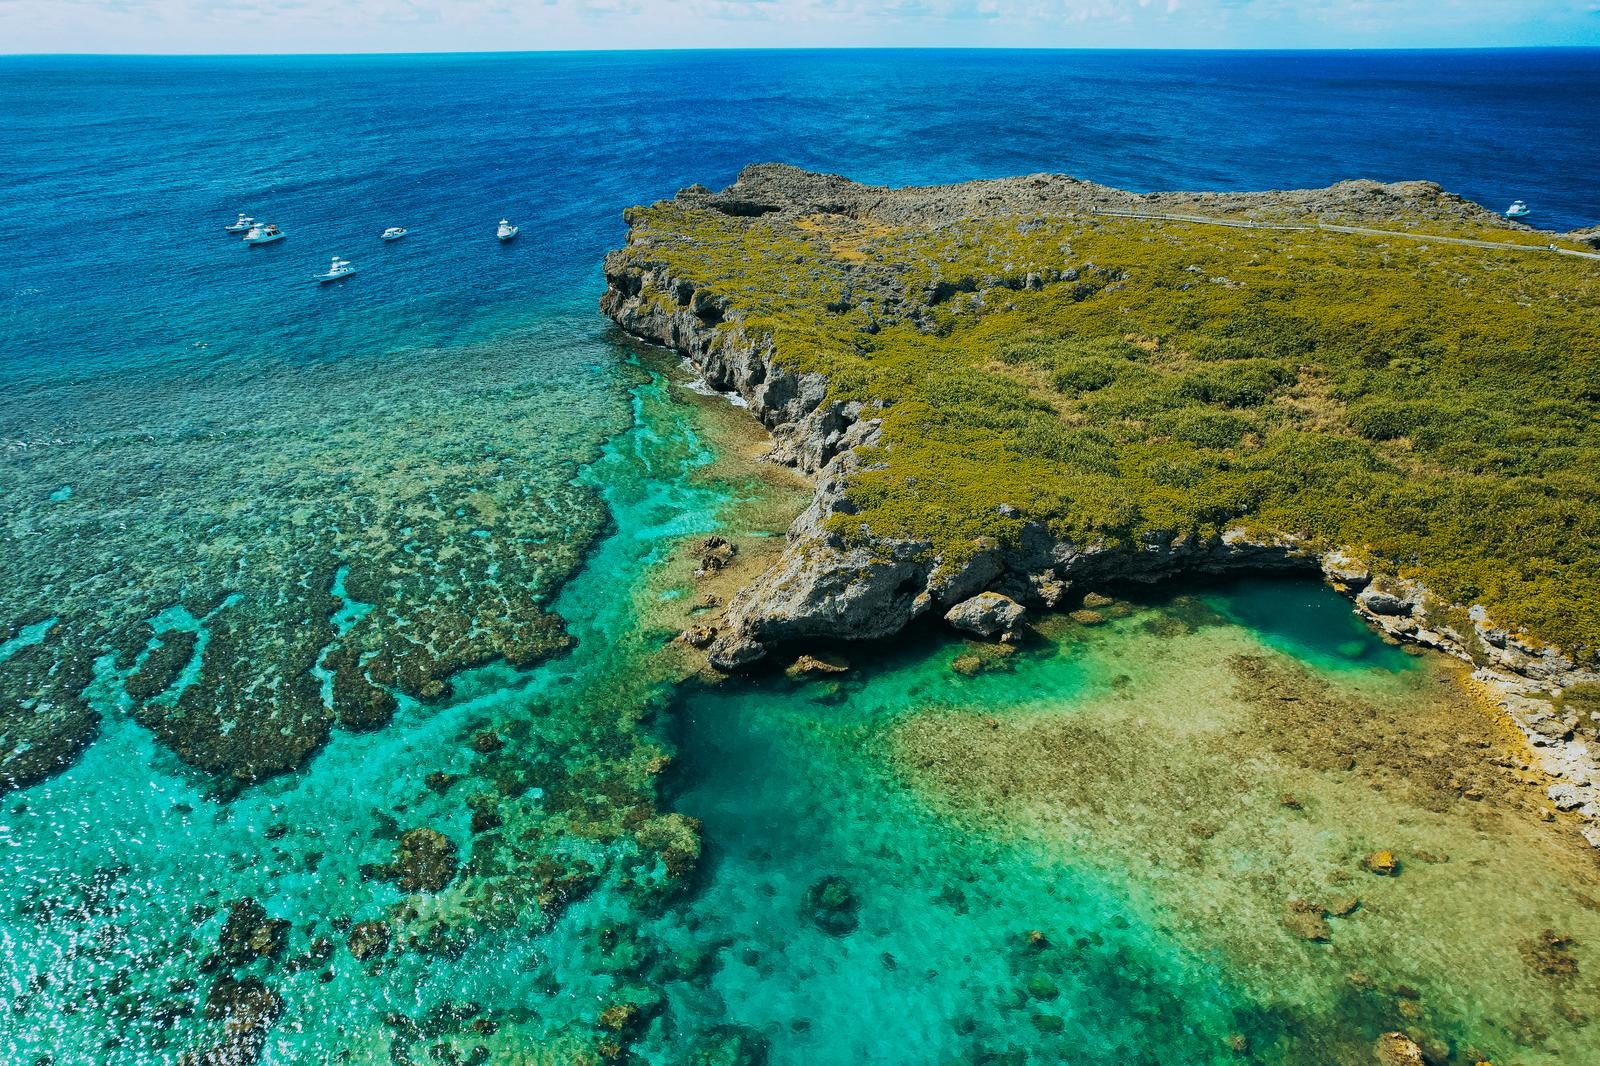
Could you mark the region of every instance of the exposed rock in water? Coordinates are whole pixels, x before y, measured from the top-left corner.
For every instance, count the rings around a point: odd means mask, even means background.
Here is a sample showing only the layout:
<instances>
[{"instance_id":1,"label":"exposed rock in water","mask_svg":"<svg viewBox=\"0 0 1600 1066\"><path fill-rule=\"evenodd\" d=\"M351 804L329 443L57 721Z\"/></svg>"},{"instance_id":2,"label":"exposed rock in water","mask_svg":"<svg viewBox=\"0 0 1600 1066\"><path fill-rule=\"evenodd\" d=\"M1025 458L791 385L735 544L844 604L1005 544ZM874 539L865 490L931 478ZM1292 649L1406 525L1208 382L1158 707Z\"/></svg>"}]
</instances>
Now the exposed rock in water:
<instances>
[{"instance_id":1,"label":"exposed rock in water","mask_svg":"<svg viewBox=\"0 0 1600 1066\"><path fill-rule=\"evenodd\" d=\"M443 771L433 771L426 775L424 782L427 788L436 793L441 795L448 791L457 781L461 780L462 775Z\"/></svg>"},{"instance_id":2,"label":"exposed rock in water","mask_svg":"<svg viewBox=\"0 0 1600 1066\"><path fill-rule=\"evenodd\" d=\"M1345 917L1355 912L1360 906L1361 900L1355 895L1346 895L1334 898L1327 906L1327 911L1331 916L1340 917Z\"/></svg>"},{"instance_id":3,"label":"exposed rock in water","mask_svg":"<svg viewBox=\"0 0 1600 1066\"><path fill-rule=\"evenodd\" d=\"M720 535L712 535L704 540L698 547L699 558L698 573L702 575L719 572L728 566L737 553L737 546Z\"/></svg>"},{"instance_id":4,"label":"exposed rock in water","mask_svg":"<svg viewBox=\"0 0 1600 1066\"><path fill-rule=\"evenodd\" d=\"M984 664L982 658L976 654L968 653L956 657L951 663L952 671L967 677L973 677L981 672Z\"/></svg>"},{"instance_id":5,"label":"exposed rock in water","mask_svg":"<svg viewBox=\"0 0 1600 1066\"><path fill-rule=\"evenodd\" d=\"M718 630L716 626L697 625L685 630L679 635L679 639L691 647L701 649L709 647L716 638Z\"/></svg>"},{"instance_id":6,"label":"exposed rock in water","mask_svg":"<svg viewBox=\"0 0 1600 1066\"><path fill-rule=\"evenodd\" d=\"M675 883L681 883L694 871L701 854L701 823L696 819L674 812L653 817L636 831L635 836L642 850L658 852L669 878Z\"/></svg>"},{"instance_id":7,"label":"exposed rock in water","mask_svg":"<svg viewBox=\"0 0 1600 1066\"><path fill-rule=\"evenodd\" d=\"M1314 942L1325 942L1331 939L1332 930L1326 919L1327 911L1323 906L1304 900L1297 899L1289 902L1285 909L1284 924L1293 934L1301 939Z\"/></svg>"},{"instance_id":8,"label":"exposed rock in water","mask_svg":"<svg viewBox=\"0 0 1600 1066\"><path fill-rule=\"evenodd\" d=\"M187 1054L180 1060L183 1066L252 1066L259 1058L269 1030L281 1016L283 1009L282 998L256 977L234 978L230 976L217 979L208 996L204 1012L205 1018L224 1021L225 1037L221 1042L201 1052Z\"/></svg>"},{"instance_id":9,"label":"exposed rock in water","mask_svg":"<svg viewBox=\"0 0 1600 1066\"><path fill-rule=\"evenodd\" d=\"M847 664L808 654L802 654L785 671L789 677L801 677L813 675L829 675L847 672L849 668Z\"/></svg>"},{"instance_id":10,"label":"exposed rock in water","mask_svg":"<svg viewBox=\"0 0 1600 1066\"><path fill-rule=\"evenodd\" d=\"M1026 613L1024 608L1009 597L986 590L955 605L944 614L945 621L954 628L987 638L995 637L1013 629Z\"/></svg>"}]
</instances>

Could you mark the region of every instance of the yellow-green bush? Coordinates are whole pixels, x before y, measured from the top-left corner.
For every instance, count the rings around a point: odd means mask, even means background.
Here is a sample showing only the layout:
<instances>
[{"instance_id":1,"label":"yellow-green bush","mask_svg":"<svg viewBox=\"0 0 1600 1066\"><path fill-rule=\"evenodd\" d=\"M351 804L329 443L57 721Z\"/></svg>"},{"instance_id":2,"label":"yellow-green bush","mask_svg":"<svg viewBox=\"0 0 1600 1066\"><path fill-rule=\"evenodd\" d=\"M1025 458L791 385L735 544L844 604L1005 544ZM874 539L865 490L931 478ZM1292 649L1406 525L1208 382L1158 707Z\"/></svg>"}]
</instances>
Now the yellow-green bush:
<instances>
[{"instance_id":1,"label":"yellow-green bush","mask_svg":"<svg viewBox=\"0 0 1600 1066\"><path fill-rule=\"evenodd\" d=\"M771 336L783 361L826 374L836 397L883 401L884 441L850 489L859 513L837 519L846 535L914 535L959 555L979 536L1013 537L1026 519L1046 522L1059 536L1117 541L1155 530L1213 533L1228 525L1295 534L1364 553L1384 568L1420 579L1443 601L1485 604L1497 621L1588 655L1600 644L1600 268L1563 257L1335 233L1258 231L1114 218L982 219L917 230L879 227L840 259L825 215L797 227L779 216L748 220L668 203L634 212L635 240L675 274L724 297L748 333ZM1076 271L1036 291L1018 283L1030 271Z\"/></svg>"}]
</instances>

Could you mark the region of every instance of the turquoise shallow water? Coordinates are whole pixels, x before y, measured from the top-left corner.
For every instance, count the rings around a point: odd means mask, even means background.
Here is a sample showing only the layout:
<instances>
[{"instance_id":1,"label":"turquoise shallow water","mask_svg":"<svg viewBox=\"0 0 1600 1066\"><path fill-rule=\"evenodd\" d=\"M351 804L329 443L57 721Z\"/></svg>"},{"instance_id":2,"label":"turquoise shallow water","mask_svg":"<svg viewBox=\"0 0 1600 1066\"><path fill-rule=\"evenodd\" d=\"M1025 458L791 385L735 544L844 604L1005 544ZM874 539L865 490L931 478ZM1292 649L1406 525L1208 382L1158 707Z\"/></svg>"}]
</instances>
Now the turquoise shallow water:
<instances>
[{"instance_id":1,"label":"turquoise shallow water","mask_svg":"<svg viewBox=\"0 0 1600 1066\"><path fill-rule=\"evenodd\" d=\"M1327 670L1352 669L1395 673L1415 669L1416 663L1400 647L1374 640L1370 630L1350 609L1348 603L1319 586L1303 582L1245 579L1231 583L1225 591L1203 597L1207 603L1233 621L1254 630L1268 645Z\"/></svg>"},{"instance_id":2,"label":"turquoise shallow water","mask_svg":"<svg viewBox=\"0 0 1600 1066\"><path fill-rule=\"evenodd\" d=\"M850 744L884 723L872 720L938 688L949 667L937 657L923 670L903 670L849 690L847 701L823 685L792 692L751 691L686 699L682 809L704 820L711 854L710 883L696 906L692 936L728 942L723 962L704 990L680 993L685 1007L742 1023L767 1035L775 1063L878 1060L911 1063L1063 1060L1108 1063L1172 1060L1199 1063L1230 1061L1224 1036L1260 1025L1215 967L1177 947L1128 907L1124 888L1023 845L967 836L941 824ZM857 901L854 931L843 938L809 920L806 892L825 876L845 879Z\"/></svg>"},{"instance_id":3,"label":"turquoise shallow water","mask_svg":"<svg viewBox=\"0 0 1600 1066\"><path fill-rule=\"evenodd\" d=\"M391 729L339 737L318 754L310 769L221 801L124 714L112 712L101 736L77 765L49 782L10 798L0 835L11 863L0 911L0 951L7 961L0 1041L9 1062L53 1054L55 1062L155 1061L196 1046L206 1025L192 995L170 991L195 978L230 901L249 896L292 924L295 950L321 935L339 938L331 919L379 917L401 894L362 880L361 864L386 859L400 823L432 825L464 844L470 837L462 784L447 799L424 786L427 771L470 773L473 759L463 740L486 723L554 706L526 743L582 726L560 720L560 711L597 698L616 702L620 714L643 701L648 689L629 685L627 674L657 637L640 633L628 591L679 536L711 530L728 490L693 482L689 475L712 459L682 411L666 405L664 379L653 373L632 391L635 427L613 439L583 477L604 501L614 526L555 604L577 639L577 651L533 672L491 666L456 678L454 696L442 707L404 702ZM438 957L414 953L371 975L343 959L275 981L288 1020L265 1050L267 1061L294 1062L348 1048L387 1062L392 1034L380 1027L386 1012L421 1016L441 1002L472 1001L503 1012L538 1009L536 1033L584 1013L592 1001L578 982L607 980L576 963L567 975L577 987L549 994L543 952L514 921L442 965Z\"/></svg>"},{"instance_id":4,"label":"turquoise shallow water","mask_svg":"<svg viewBox=\"0 0 1600 1066\"><path fill-rule=\"evenodd\" d=\"M953 667L975 647L941 638L890 649L855 649L856 673L820 680L773 679L681 694L675 706L674 806L705 821L706 883L691 908L667 915L663 940L720 945L720 963L702 985L672 991L673 1009L762 1033L773 1062L1369 1063L1378 1034L1400 1028L1450 1049L1443 1061L1578 1062L1600 1049L1594 1035L1573 1023L1600 989L1592 976L1558 987L1531 975L1527 953L1540 925L1596 930L1595 918L1553 882L1516 909L1496 901L1498 884L1535 862L1556 864L1549 850L1479 812L1452 811L1423 786L1428 774L1406 759L1331 759L1349 735L1323 731L1332 715L1370 714L1366 727L1423 750L1478 724L1460 705L1441 711L1435 665L1381 643L1331 591L1307 581L1248 580L1115 610L1107 627L1051 626L1045 639L1011 657L977 649L985 665L975 677ZM1284 920L1296 899L1338 900L1360 899L1352 916L1330 918L1329 944L1305 943ZM1360 857L1381 844L1428 856L1403 882L1381 883L1360 869ZM816 919L815 885L834 876L849 885L849 934ZM1449 963L1470 942L1473 965Z\"/></svg>"},{"instance_id":5,"label":"turquoise shallow water","mask_svg":"<svg viewBox=\"0 0 1600 1066\"><path fill-rule=\"evenodd\" d=\"M775 1063L883 1060L910 1063L1075 1061L1100 1063L1236 1061L1229 1038L1237 1035L1261 1050L1282 1040L1284 1021L1254 1002L1220 958L1192 950L1152 922L1144 887L1088 864L1076 865L1025 839L966 833L937 817L902 777L885 772L885 738L899 722L954 707L994 715L1061 714L1118 686L1117 635L1079 629L1062 634L996 668L969 678L951 668L961 642L868 651L869 671L837 681L769 681L685 694L676 707L682 759L675 805L705 822L710 858L709 883L694 909L692 936L727 942L724 962L704 991L684 997L685 1007L722 1014L767 1034ZM1221 612L1271 620L1255 632L1267 647L1291 632L1301 654L1335 673L1385 674L1415 669L1414 660L1388 649L1357 624L1337 596L1310 582L1252 581L1215 589L1205 601ZM807 889L829 875L846 879L858 900L857 929L842 938L808 918ZM1163 596L1142 620L1173 618Z\"/></svg>"},{"instance_id":6,"label":"turquoise shallow water","mask_svg":"<svg viewBox=\"0 0 1600 1066\"><path fill-rule=\"evenodd\" d=\"M1377 1032L1402 1026L1450 1043L1450 1061L1591 1062L1598 886L1526 812L1467 799L1429 766L1467 765L1429 666L1375 641L1334 596L1309 584L1245 584L1147 600L1102 630L1056 625L1012 659L923 632L894 647L859 648L844 679L670 686L685 666L666 645L701 590L688 576L689 542L716 530L754 547L772 485L727 453L702 401L669 402L671 361L636 360L594 311L601 255L622 237L619 209L772 157L892 184L1059 170L1136 188L1312 186L1348 176L1433 177L1491 204L1521 194L1554 226L1592 222L1594 52L1518 55L736 54L219 60L0 59L0 129L15 167L0 212L0 749L6 776L42 751L67 768L0 799L0 1062L166 1063L225 1042L237 1062L594 1062L1368 1062ZM1285 932L1286 900L1360 890L1365 903L1314 945ZM284 224L288 241L250 250L219 232L240 208ZM1392 884L1359 881L1361 854L1400 845L1407 872ZM308 281L335 251L363 269L338 287ZM1372 715L1389 746L1324 731ZM503 213L525 226L510 246L488 236ZM397 222L414 232L393 246L375 236Z\"/></svg>"}]
</instances>

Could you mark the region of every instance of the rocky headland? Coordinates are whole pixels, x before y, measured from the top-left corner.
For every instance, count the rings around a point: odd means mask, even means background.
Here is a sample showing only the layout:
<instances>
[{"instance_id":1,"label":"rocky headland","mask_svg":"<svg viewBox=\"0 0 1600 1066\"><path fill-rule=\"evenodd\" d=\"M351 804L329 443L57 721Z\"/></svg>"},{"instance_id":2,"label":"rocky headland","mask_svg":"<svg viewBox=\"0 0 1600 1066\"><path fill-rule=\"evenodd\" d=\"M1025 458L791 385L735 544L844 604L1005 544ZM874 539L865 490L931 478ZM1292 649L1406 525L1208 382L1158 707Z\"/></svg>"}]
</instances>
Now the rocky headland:
<instances>
[{"instance_id":1,"label":"rocky headland","mask_svg":"<svg viewBox=\"0 0 1600 1066\"><path fill-rule=\"evenodd\" d=\"M1437 595L1410 569L1362 544L1340 543L1299 530L1224 519L1207 528L1146 528L1129 537L1067 535L1021 497L993 504L994 534L959 541L902 528L887 532L858 520L862 475L882 471L897 442L886 438L885 419L901 397L842 388L811 353L789 350L757 309L742 302L740 288L685 269L681 242L667 255L660 218L632 208L628 245L607 257L603 311L630 334L681 353L710 388L739 396L772 435L772 458L814 478L815 497L791 527L781 558L730 601L716 625L699 634L715 667L733 671L819 640L884 638L929 615L969 634L1016 641L1028 613L1079 606L1085 594L1122 581L1152 582L1176 576L1271 571L1320 573L1371 624L1394 638L1437 649L1475 664L1475 674L1530 742L1533 765L1550 776L1549 797L1558 809L1579 813L1585 838L1600 848L1600 707L1588 707L1596 680L1593 648L1568 648L1497 622L1484 606ZM969 300L973 314L1014 309L1013 294L1036 293L1075 303L1117 290L1124 278L1093 265L996 263L988 276L951 272L919 286L902 264L878 262L860 250L885 233L946 233L955 220L1025 229L1049 220L1080 220L1104 211L1207 215L1266 223L1322 222L1425 233L1454 232L1513 240L1530 232L1430 183L1344 182L1322 190L1241 194L1193 193L1134 194L1053 174L931 188L883 189L780 165L758 165L720 193L692 185L667 204L675 225L825 232L823 247L846 278L844 297L829 309L858 317L857 330L867 337L898 327L936 338L949 328L940 306Z\"/></svg>"}]
</instances>

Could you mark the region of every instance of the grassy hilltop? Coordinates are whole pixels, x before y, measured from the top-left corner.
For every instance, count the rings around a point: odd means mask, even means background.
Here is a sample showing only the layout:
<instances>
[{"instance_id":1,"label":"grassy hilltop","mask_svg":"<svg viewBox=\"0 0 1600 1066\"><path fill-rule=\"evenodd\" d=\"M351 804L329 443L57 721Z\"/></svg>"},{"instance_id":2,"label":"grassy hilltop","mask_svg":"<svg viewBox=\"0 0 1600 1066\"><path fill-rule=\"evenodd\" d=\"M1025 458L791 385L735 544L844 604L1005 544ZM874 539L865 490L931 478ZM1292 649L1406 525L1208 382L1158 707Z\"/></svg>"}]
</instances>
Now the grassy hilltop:
<instances>
[{"instance_id":1,"label":"grassy hilltop","mask_svg":"<svg viewBox=\"0 0 1600 1066\"><path fill-rule=\"evenodd\" d=\"M1155 531L1289 533L1365 555L1383 570L1418 579L1444 602L1485 605L1496 622L1584 656L1600 645L1600 263L1551 254L1318 230L1247 229L1096 214L1090 206L1301 222L1322 221L1542 245L1552 238L1516 227L1425 184L1349 183L1316 193L1139 197L1056 177L950 187L927 201L808 174L827 194L777 201L797 170L754 167L720 198L700 190L629 213L634 253L725 304L724 328L772 338L782 362L827 375L834 396L883 403L883 439L849 489L859 514L835 518L845 536L924 536L958 556L982 536L1012 536L1031 518L1074 540L1130 541Z\"/></svg>"}]
</instances>

